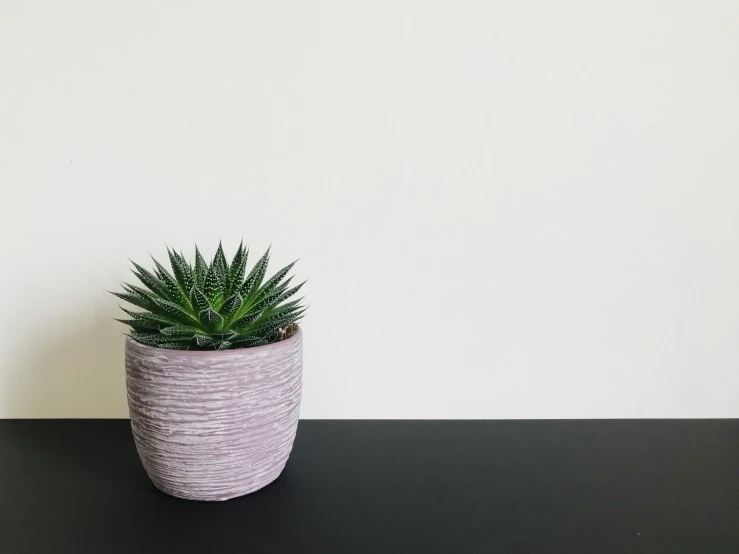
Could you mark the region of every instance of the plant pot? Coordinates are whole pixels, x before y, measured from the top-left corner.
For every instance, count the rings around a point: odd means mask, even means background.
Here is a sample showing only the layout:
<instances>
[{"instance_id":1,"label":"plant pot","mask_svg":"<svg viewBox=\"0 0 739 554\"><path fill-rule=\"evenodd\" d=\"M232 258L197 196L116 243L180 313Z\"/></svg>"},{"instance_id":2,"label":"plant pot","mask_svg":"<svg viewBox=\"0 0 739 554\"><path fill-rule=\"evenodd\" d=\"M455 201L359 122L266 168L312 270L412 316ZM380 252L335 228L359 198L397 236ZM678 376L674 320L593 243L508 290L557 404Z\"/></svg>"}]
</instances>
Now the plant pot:
<instances>
[{"instance_id":1,"label":"plant pot","mask_svg":"<svg viewBox=\"0 0 739 554\"><path fill-rule=\"evenodd\" d=\"M290 454L297 430L302 381L302 331L288 339L264 346L218 351L186 351L155 348L127 339L125 349L126 382L131 425L136 447L145 469L155 486L171 496L196 500L224 500L253 492L269 484L280 475Z\"/></svg>"}]
</instances>

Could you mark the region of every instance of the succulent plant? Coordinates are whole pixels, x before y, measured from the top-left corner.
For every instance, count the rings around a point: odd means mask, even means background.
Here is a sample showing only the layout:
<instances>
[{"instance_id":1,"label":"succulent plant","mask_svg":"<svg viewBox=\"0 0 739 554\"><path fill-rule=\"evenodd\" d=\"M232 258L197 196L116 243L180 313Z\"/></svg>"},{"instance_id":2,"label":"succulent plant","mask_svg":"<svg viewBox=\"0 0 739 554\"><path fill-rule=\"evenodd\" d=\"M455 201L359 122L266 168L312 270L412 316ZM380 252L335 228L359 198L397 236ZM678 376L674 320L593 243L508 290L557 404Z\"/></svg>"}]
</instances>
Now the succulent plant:
<instances>
[{"instance_id":1,"label":"succulent plant","mask_svg":"<svg viewBox=\"0 0 739 554\"><path fill-rule=\"evenodd\" d=\"M248 252L242 242L229 265L220 244L211 264L206 263L196 245L194 264L188 263L182 254L168 248L171 273L154 258L155 269L152 273L134 262L133 272L145 287L123 283L124 293L112 292L118 297L145 311L132 311L122 308L130 318L117 320L131 327L129 337L140 343L161 348L184 350L221 350L265 345L288 337L297 330L297 324L306 309L301 303L301 299L287 301L299 291L303 283L289 289L292 278L287 276L296 262L287 265L264 282L270 254L269 248L246 275Z\"/></svg>"}]
</instances>

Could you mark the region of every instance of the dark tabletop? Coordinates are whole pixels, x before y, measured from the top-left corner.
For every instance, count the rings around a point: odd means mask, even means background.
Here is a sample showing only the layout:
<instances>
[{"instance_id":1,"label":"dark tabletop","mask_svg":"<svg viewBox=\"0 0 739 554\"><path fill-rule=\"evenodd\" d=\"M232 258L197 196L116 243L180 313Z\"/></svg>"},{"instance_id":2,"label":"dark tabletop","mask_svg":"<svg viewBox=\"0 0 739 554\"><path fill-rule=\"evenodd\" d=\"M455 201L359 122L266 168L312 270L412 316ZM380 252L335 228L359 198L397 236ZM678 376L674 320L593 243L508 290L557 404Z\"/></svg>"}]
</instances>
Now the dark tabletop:
<instances>
[{"instance_id":1,"label":"dark tabletop","mask_svg":"<svg viewBox=\"0 0 739 554\"><path fill-rule=\"evenodd\" d=\"M373 553L433 554L542 553L739 553L739 420L585 421L301 421L293 454L281 478L252 495L221 503L200 503L170 498L151 486L136 453L127 420L0 421L0 554L43 553L291 553L350 554Z\"/></svg>"}]
</instances>

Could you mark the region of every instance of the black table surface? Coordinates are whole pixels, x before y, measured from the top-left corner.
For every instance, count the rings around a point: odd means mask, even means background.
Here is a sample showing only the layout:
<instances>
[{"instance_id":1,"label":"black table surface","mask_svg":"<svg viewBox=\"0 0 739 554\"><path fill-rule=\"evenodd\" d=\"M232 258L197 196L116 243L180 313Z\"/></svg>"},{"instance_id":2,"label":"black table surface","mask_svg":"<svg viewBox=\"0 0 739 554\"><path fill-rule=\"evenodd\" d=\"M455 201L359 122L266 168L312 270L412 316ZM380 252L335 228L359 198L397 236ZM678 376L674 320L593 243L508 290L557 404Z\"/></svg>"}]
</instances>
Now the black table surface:
<instances>
[{"instance_id":1,"label":"black table surface","mask_svg":"<svg viewBox=\"0 0 739 554\"><path fill-rule=\"evenodd\" d=\"M406 554L463 553L739 553L739 420L465 421L301 421L291 459L279 480L254 494L225 502L205 503L174 499L153 488L140 464L127 420L0 420L0 553L254 553L401 553Z\"/></svg>"}]
</instances>

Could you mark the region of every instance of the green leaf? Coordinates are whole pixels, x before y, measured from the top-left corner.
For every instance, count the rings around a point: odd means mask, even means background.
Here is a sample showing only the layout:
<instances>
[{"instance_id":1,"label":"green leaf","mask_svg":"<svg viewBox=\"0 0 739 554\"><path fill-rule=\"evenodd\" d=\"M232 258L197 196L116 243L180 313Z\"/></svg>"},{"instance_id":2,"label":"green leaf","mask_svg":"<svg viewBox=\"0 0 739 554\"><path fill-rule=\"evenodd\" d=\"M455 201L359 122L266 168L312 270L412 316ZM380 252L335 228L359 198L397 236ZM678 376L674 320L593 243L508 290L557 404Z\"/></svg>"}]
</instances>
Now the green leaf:
<instances>
[{"instance_id":1,"label":"green leaf","mask_svg":"<svg viewBox=\"0 0 739 554\"><path fill-rule=\"evenodd\" d=\"M261 317L261 312L255 312L257 313L248 314L240 318L232 323L231 327L235 329L240 333L255 321Z\"/></svg>"},{"instance_id":2,"label":"green leaf","mask_svg":"<svg viewBox=\"0 0 739 554\"><path fill-rule=\"evenodd\" d=\"M177 350L187 349L191 339L187 338L174 337L158 334L136 332L132 332L129 336L134 340L143 344L154 347L170 349L179 349Z\"/></svg>"},{"instance_id":3,"label":"green leaf","mask_svg":"<svg viewBox=\"0 0 739 554\"><path fill-rule=\"evenodd\" d=\"M264 311L263 314L267 317L271 317L275 315L283 314L301 308L300 303L304 298L299 298L301 299L294 300L278 306L274 306L269 309Z\"/></svg>"},{"instance_id":4,"label":"green leaf","mask_svg":"<svg viewBox=\"0 0 739 554\"><path fill-rule=\"evenodd\" d=\"M220 241L218 248L214 257L213 263L224 275L228 273L229 269L227 261L222 247L222 243Z\"/></svg>"},{"instance_id":5,"label":"green leaf","mask_svg":"<svg viewBox=\"0 0 739 554\"><path fill-rule=\"evenodd\" d=\"M294 323L294 318L285 318L279 321L275 321L268 324L263 325L258 328L249 331L250 333L258 335L266 338L275 332L284 327L290 323Z\"/></svg>"},{"instance_id":6,"label":"green leaf","mask_svg":"<svg viewBox=\"0 0 739 554\"><path fill-rule=\"evenodd\" d=\"M181 342L176 341L168 342L162 342L158 344L158 348L177 350L190 350L189 346L191 341L189 340Z\"/></svg>"},{"instance_id":7,"label":"green leaf","mask_svg":"<svg viewBox=\"0 0 739 554\"><path fill-rule=\"evenodd\" d=\"M125 290L129 293L138 296L143 302L137 305L161 316L167 316L168 312L156 304L155 300L157 299L162 300L153 293L142 288L131 285L124 284ZM149 305L142 305L147 301Z\"/></svg>"},{"instance_id":8,"label":"green leaf","mask_svg":"<svg viewBox=\"0 0 739 554\"><path fill-rule=\"evenodd\" d=\"M231 342L232 347L236 348L258 346L268 344L266 340L261 337L255 336L242 336L234 337Z\"/></svg>"},{"instance_id":9,"label":"green leaf","mask_svg":"<svg viewBox=\"0 0 739 554\"><path fill-rule=\"evenodd\" d=\"M249 314L269 306L269 302L263 302L264 298L258 296L252 298L248 304L245 302L240 311L239 316ZM290 277L275 288L269 296L273 301L281 295L287 288L293 277Z\"/></svg>"},{"instance_id":10,"label":"green leaf","mask_svg":"<svg viewBox=\"0 0 739 554\"><path fill-rule=\"evenodd\" d=\"M172 317L164 316L149 312L134 312L121 307L122 310L132 318L139 321L144 322L151 326L158 326L159 328L173 325L177 323Z\"/></svg>"},{"instance_id":11,"label":"green leaf","mask_svg":"<svg viewBox=\"0 0 739 554\"><path fill-rule=\"evenodd\" d=\"M130 319L115 319L115 320L128 326L135 331L152 333L150 332L160 331L161 325L154 323L150 323L144 320Z\"/></svg>"},{"instance_id":12,"label":"green leaf","mask_svg":"<svg viewBox=\"0 0 739 554\"><path fill-rule=\"evenodd\" d=\"M185 324L189 324L193 322L198 323L198 320L188 311L178 304L165 300L157 298L152 298L152 300L157 306L159 308L168 315L173 317L179 322Z\"/></svg>"},{"instance_id":13,"label":"green leaf","mask_svg":"<svg viewBox=\"0 0 739 554\"><path fill-rule=\"evenodd\" d=\"M269 259L270 251L269 247L263 256L262 256L250 272L240 289L240 293L247 302L250 298L250 295L257 291L265 275Z\"/></svg>"},{"instance_id":14,"label":"green leaf","mask_svg":"<svg viewBox=\"0 0 739 554\"><path fill-rule=\"evenodd\" d=\"M196 245L194 276L195 285L202 289L204 285L205 276L208 270L208 266L201 254Z\"/></svg>"},{"instance_id":15,"label":"green leaf","mask_svg":"<svg viewBox=\"0 0 739 554\"><path fill-rule=\"evenodd\" d=\"M283 293L287 290L293 278L294 277L290 277L275 288L269 295L270 297L275 298L280 298ZM265 298L260 296L256 301L262 305L265 304L261 302Z\"/></svg>"},{"instance_id":16,"label":"green leaf","mask_svg":"<svg viewBox=\"0 0 739 554\"><path fill-rule=\"evenodd\" d=\"M247 310L247 313L264 310L274 307L283 302L298 292L305 282L303 282L297 286L284 292L279 288L270 294L259 300Z\"/></svg>"},{"instance_id":17,"label":"green leaf","mask_svg":"<svg viewBox=\"0 0 739 554\"><path fill-rule=\"evenodd\" d=\"M200 320L204 326L206 330L213 332L214 331L219 331L223 328L224 318L217 312L213 308L208 308L198 313L198 315Z\"/></svg>"},{"instance_id":18,"label":"green leaf","mask_svg":"<svg viewBox=\"0 0 739 554\"><path fill-rule=\"evenodd\" d=\"M174 325L176 326L171 326L160 329L160 332L165 335L192 338L202 330L191 326L181 325Z\"/></svg>"},{"instance_id":19,"label":"green leaf","mask_svg":"<svg viewBox=\"0 0 739 554\"><path fill-rule=\"evenodd\" d=\"M237 293L225 301L219 310L219 313L228 321L231 317L235 315L242 306L243 300L240 294Z\"/></svg>"},{"instance_id":20,"label":"green leaf","mask_svg":"<svg viewBox=\"0 0 739 554\"><path fill-rule=\"evenodd\" d=\"M134 331L132 331L129 335L132 339L142 344L150 346L158 346L160 343L165 341L166 337L158 333L149 333Z\"/></svg>"},{"instance_id":21,"label":"green leaf","mask_svg":"<svg viewBox=\"0 0 739 554\"><path fill-rule=\"evenodd\" d=\"M212 306L216 309L220 308L220 307L223 302L223 279L224 275L214 261L208 269L205 279L203 291Z\"/></svg>"},{"instance_id":22,"label":"green leaf","mask_svg":"<svg viewBox=\"0 0 739 554\"><path fill-rule=\"evenodd\" d=\"M187 292L194 286L194 277L191 268L182 256L174 251L168 248L168 253L173 273L182 291Z\"/></svg>"},{"instance_id":23,"label":"green leaf","mask_svg":"<svg viewBox=\"0 0 739 554\"><path fill-rule=\"evenodd\" d=\"M281 294L280 295L277 300L275 300L273 305L277 305L291 297L297 293L307 281L303 281L303 282Z\"/></svg>"},{"instance_id":24,"label":"green leaf","mask_svg":"<svg viewBox=\"0 0 739 554\"><path fill-rule=\"evenodd\" d=\"M110 292L115 296L129 303L144 309L149 310L155 306L149 299L136 294L130 293L124 293Z\"/></svg>"},{"instance_id":25,"label":"green leaf","mask_svg":"<svg viewBox=\"0 0 739 554\"><path fill-rule=\"evenodd\" d=\"M164 298L169 299L169 296L167 288L160 280L147 270L138 264L132 261L132 263L135 267L137 271L133 271L133 272L145 286L154 293Z\"/></svg>"},{"instance_id":26,"label":"green leaf","mask_svg":"<svg viewBox=\"0 0 739 554\"><path fill-rule=\"evenodd\" d=\"M211 337L203 335L197 334L195 338L196 345L202 348L210 348L214 347L215 341Z\"/></svg>"},{"instance_id":27,"label":"green leaf","mask_svg":"<svg viewBox=\"0 0 739 554\"><path fill-rule=\"evenodd\" d=\"M263 312L266 309L276 304L283 293L276 291L271 294L265 297L248 308L247 313Z\"/></svg>"},{"instance_id":28,"label":"green leaf","mask_svg":"<svg viewBox=\"0 0 739 554\"><path fill-rule=\"evenodd\" d=\"M224 340L219 343L217 347L217 350L225 350L230 348L232 344L231 342L227 341Z\"/></svg>"},{"instance_id":29,"label":"green leaf","mask_svg":"<svg viewBox=\"0 0 739 554\"><path fill-rule=\"evenodd\" d=\"M290 323L294 323L306 309L298 306L284 311L267 316L261 314L258 318L248 325L243 325L238 328L239 334L255 335L264 336L285 326Z\"/></svg>"},{"instance_id":30,"label":"green leaf","mask_svg":"<svg viewBox=\"0 0 739 554\"><path fill-rule=\"evenodd\" d=\"M278 324L273 327L259 332L259 336L263 339L268 343L276 342L279 337L279 330L280 328Z\"/></svg>"},{"instance_id":31,"label":"green leaf","mask_svg":"<svg viewBox=\"0 0 739 554\"><path fill-rule=\"evenodd\" d=\"M246 265L248 257L248 250L243 247L243 242L242 240L231 263L229 272L227 296L231 295L239 289L243 282L244 278Z\"/></svg>"},{"instance_id":32,"label":"green leaf","mask_svg":"<svg viewBox=\"0 0 739 554\"><path fill-rule=\"evenodd\" d=\"M190 297L191 303L194 309L198 312L205 310L212 307L208 299L202 291L195 285L191 289L190 293Z\"/></svg>"},{"instance_id":33,"label":"green leaf","mask_svg":"<svg viewBox=\"0 0 739 554\"><path fill-rule=\"evenodd\" d=\"M211 336L221 340L229 340L237 334L233 329L224 329L221 331L215 332L211 334Z\"/></svg>"},{"instance_id":34,"label":"green leaf","mask_svg":"<svg viewBox=\"0 0 739 554\"><path fill-rule=\"evenodd\" d=\"M259 291L256 295L256 299L260 299L264 297L274 290L280 283L285 277L290 270L295 265L296 261L295 261L281 269L262 286Z\"/></svg>"},{"instance_id":35,"label":"green leaf","mask_svg":"<svg viewBox=\"0 0 739 554\"><path fill-rule=\"evenodd\" d=\"M150 301L152 297L156 296L156 294L150 291L140 287L126 283L123 283L122 286L126 292L140 296L142 298Z\"/></svg>"},{"instance_id":36,"label":"green leaf","mask_svg":"<svg viewBox=\"0 0 739 554\"><path fill-rule=\"evenodd\" d=\"M282 312L273 314L273 315L263 318L254 323L254 328L253 330L258 332L263 329L272 327L274 325L281 327L290 323L297 317L305 311L305 308L298 307Z\"/></svg>"},{"instance_id":37,"label":"green leaf","mask_svg":"<svg viewBox=\"0 0 739 554\"><path fill-rule=\"evenodd\" d=\"M152 258L157 269L156 273L160 280L165 286L168 292L168 297L174 302L187 309L190 306L187 294L182 289L176 279L168 272L166 268L155 259Z\"/></svg>"}]
</instances>

